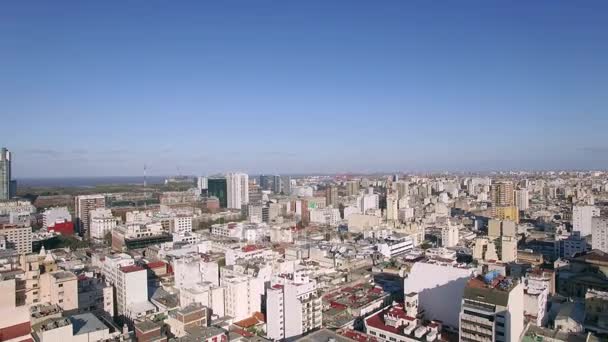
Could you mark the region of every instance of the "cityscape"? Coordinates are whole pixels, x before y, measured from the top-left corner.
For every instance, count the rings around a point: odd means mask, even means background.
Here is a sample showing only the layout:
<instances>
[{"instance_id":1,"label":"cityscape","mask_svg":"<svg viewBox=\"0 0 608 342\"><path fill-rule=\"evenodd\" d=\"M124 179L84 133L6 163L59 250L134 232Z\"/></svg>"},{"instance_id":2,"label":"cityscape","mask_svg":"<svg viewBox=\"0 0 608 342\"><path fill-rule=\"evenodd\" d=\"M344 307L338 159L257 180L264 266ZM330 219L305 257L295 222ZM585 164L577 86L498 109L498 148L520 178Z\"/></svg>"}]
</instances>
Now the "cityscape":
<instances>
[{"instance_id":1,"label":"cityscape","mask_svg":"<svg viewBox=\"0 0 608 342\"><path fill-rule=\"evenodd\" d=\"M594 1L583 4L541 1L533 3L477 2L450 3L309 1L275 2L255 0L246 2L103 2L3 3L0 9L0 74L0 142L0 342L158 342L294 342L583 342L608 341L608 150L605 133L608 126L608 4Z\"/></svg>"}]
</instances>

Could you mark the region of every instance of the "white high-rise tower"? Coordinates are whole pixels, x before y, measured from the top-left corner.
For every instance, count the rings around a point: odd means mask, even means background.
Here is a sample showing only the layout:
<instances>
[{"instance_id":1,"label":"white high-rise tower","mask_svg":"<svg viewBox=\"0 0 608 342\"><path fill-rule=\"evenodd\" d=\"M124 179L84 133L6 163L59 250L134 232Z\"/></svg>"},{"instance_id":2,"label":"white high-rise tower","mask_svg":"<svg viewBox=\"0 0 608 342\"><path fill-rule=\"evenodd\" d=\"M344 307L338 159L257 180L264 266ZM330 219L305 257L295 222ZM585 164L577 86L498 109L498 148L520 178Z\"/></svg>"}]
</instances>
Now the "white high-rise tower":
<instances>
[{"instance_id":1,"label":"white high-rise tower","mask_svg":"<svg viewBox=\"0 0 608 342\"><path fill-rule=\"evenodd\" d=\"M243 173L230 173L226 175L227 191L227 207L231 209L241 209L242 204L246 204L249 202L248 175Z\"/></svg>"}]
</instances>

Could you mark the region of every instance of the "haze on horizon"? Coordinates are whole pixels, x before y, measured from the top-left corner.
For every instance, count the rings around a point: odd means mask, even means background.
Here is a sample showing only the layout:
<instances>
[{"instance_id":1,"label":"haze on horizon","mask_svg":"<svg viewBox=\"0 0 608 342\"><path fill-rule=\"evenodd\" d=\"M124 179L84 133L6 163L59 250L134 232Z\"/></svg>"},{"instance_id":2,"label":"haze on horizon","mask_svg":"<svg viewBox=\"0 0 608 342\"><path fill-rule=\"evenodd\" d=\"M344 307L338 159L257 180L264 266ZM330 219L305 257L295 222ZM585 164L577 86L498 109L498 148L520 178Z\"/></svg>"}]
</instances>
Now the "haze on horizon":
<instances>
[{"instance_id":1,"label":"haze on horizon","mask_svg":"<svg viewBox=\"0 0 608 342\"><path fill-rule=\"evenodd\" d=\"M219 2L127 2L117 1L8 2L0 5L0 145L14 152L13 177L140 176L145 163L150 175L207 174L236 170L251 173L321 173L393 171L528 169L608 169L608 143L605 138L608 122L608 2L545 1L512 3L479 1L444 3L409 1L362 2L317 0L297 2L255 1Z\"/></svg>"}]
</instances>

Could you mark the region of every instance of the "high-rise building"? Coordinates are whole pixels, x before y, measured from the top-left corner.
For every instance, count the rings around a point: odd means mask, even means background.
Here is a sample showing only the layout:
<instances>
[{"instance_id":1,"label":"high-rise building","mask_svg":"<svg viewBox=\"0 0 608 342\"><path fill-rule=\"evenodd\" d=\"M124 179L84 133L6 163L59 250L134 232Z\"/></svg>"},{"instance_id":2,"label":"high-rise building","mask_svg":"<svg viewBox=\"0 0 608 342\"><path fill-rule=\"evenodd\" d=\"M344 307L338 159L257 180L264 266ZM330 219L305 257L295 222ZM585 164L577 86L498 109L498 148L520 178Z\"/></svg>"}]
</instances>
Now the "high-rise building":
<instances>
[{"instance_id":1,"label":"high-rise building","mask_svg":"<svg viewBox=\"0 0 608 342\"><path fill-rule=\"evenodd\" d=\"M197 178L197 186L199 190L203 191L208 189L208 178L203 176L201 176Z\"/></svg>"},{"instance_id":2,"label":"high-rise building","mask_svg":"<svg viewBox=\"0 0 608 342\"><path fill-rule=\"evenodd\" d=\"M75 206L76 224L79 234L84 237L89 237L90 219L90 212L96 209L101 208L105 208L105 195L82 195L75 197Z\"/></svg>"},{"instance_id":3,"label":"high-rise building","mask_svg":"<svg viewBox=\"0 0 608 342\"><path fill-rule=\"evenodd\" d=\"M528 190L524 188L525 189L520 189L516 190L514 195L515 199L515 204L519 211L524 211L528 209L529 207L529 195Z\"/></svg>"},{"instance_id":4,"label":"high-rise building","mask_svg":"<svg viewBox=\"0 0 608 342\"><path fill-rule=\"evenodd\" d=\"M394 183L394 186L397 192L399 199L403 198L409 195L409 186L408 182L404 181L398 181Z\"/></svg>"},{"instance_id":5,"label":"high-rise building","mask_svg":"<svg viewBox=\"0 0 608 342\"><path fill-rule=\"evenodd\" d=\"M273 184L274 176L270 175L264 175L264 174L259 176L260 182L259 184L261 189L264 190L272 190Z\"/></svg>"},{"instance_id":6,"label":"high-rise building","mask_svg":"<svg viewBox=\"0 0 608 342\"><path fill-rule=\"evenodd\" d=\"M348 181L346 184L347 191L347 195L350 196L354 196L358 195L359 191L359 182L357 181Z\"/></svg>"},{"instance_id":7,"label":"high-rise building","mask_svg":"<svg viewBox=\"0 0 608 342\"><path fill-rule=\"evenodd\" d=\"M11 189L11 154L5 147L0 150L0 200L9 200L12 192Z\"/></svg>"},{"instance_id":8,"label":"high-rise building","mask_svg":"<svg viewBox=\"0 0 608 342\"><path fill-rule=\"evenodd\" d=\"M267 290L266 304L267 316L267 336L274 340L284 340L299 336L307 332L320 328L322 324L322 300L314 280L309 280L301 282L288 281L283 284L275 284Z\"/></svg>"},{"instance_id":9,"label":"high-rise building","mask_svg":"<svg viewBox=\"0 0 608 342\"><path fill-rule=\"evenodd\" d=\"M25 254L32 253L32 229L30 225L26 225L0 224L0 236L5 236L7 248L15 249L19 254Z\"/></svg>"},{"instance_id":10,"label":"high-rise building","mask_svg":"<svg viewBox=\"0 0 608 342\"><path fill-rule=\"evenodd\" d=\"M330 207L330 205L337 209L338 203L338 191L337 187L333 186L328 186L325 191L326 199L326 205Z\"/></svg>"},{"instance_id":11,"label":"high-rise building","mask_svg":"<svg viewBox=\"0 0 608 342\"><path fill-rule=\"evenodd\" d=\"M227 208L227 181L225 177L215 177L208 179L208 193L209 197L214 196L212 197L217 197L220 203L220 208Z\"/></svg>"},{"instance_id":12,"label":"high-rise building","mask_svg":"<svg viewBox=\"0 0 608 342\"><path fill-rule=\"evenodd\" d=\"M457 225L455 225L448 223L447 227L442 228L441 234L442 240L442 246L445 247L453 247L457 245L459 241L459 230Z\"/></svg>"},{"instance_id":13,"label":"high-rise building","mask_svg":"<svg viewBox=\"0 0 608 342\"><path fill-rule=\"evenodd\" d=\"M243 204L249 204L249 182L248 175L243 173L230 173L226 175L227 193L227 208L234 209L241 209Z\"/></svg>"},{"instance_id":14,"label":"high-rise building","mask_svg":"<svg viewBox=\"0 0 608 342\"><path fill-rule=\"evenodd\" d=\"M398 200L396 195L390 194L388 194L386 200L386 217L387 221L396 221L399 219Z\"/></svg>"},{"instance_id":15,"label":"high-rise building","mask_svg":"<svg viewBox=\"0 0 608 342\"><path fill-rule=\"evenodd\" d=\"M282 190L282 184L281 177L278 175L274 175L273 177L273 181L272 185L273 187L272 189L273 193L278 194L280 194Z\"/></svg>"},{"instance_id":16,"label":"high-rise building","mask_svg":"<svg viewBox=\"0 0 608 342\"><path fill-rule=\"evenodd\" d=\"M509 181L498 181L493 183L492 183L490 191L490 200L494 206L512 206L515 204L514 199L514 192L513 183Z\"/></svg>"},{"instance_id":17,"label":"high-rise building","mask_svg":"<svg viewBox=\"0 0 608 342\"><path fill-rule=\"evenodd\" d=\"M357 198L357 200L358 206L361 211L361 213L365 214L369 209L378 209L379 207L379 196L376 194L365 194L367 195L362 195Z\"/></svg>"},{"instance_id":18,"label":"high-rise building","mask_svg":"<svg viewBox=\"0 0 608 342\"><path fill-rule=\"evenodd\" d=\"M461 341L520 341L524 328L524 298L523 285L512 278L505 278L499 275L489 274L484 277L479 276L471 279L465 287L461 304L459 333Z\"/></svg>"},{"instance_id":19,"label":"high-rise building","mask_svg":"<svg viewBox=\"0 0 608 342\"><path fill-rule=\"evenodd\" d=\"M600 250L608 254L608 217L592 217L592 248Z\"/></svg>"},{"instance_id":20,"label":"high-rise building","mask_svg":"<svg viewBox=\"0 0 608 342\"><path fill-rule=\"evenodd\" d=\"M223 276L221 280L221 284L225 289L225 314L235 318L236 321L250 317L253 313L261 310L261 296L259 292L260 288L259 280L251 276L236 276L230 275L228 276Z\"/></svg>"},{"instance_id":21,"label":"high-rise building","mask_svg":"<svg viewBox=\"0 0 608 342\"><path fill-rule=\"evenodd\" d=\"M280 180L281 186L281 193L289 195L290 193L291 195L291 187L292 183L291 178L290 176L282 176Z\"/></svg>"},{"instance_id":22,"label":"high-rise building","mask_svg":"<svg viewBox=\"0 0 608 342\"><path fill-rule=\"evenodd\" d=\"M574 205L572 211L572 219L573 231L579 231L582 237L592 234L592 218L595 217L600 216L600 208L593 206L582 206Z\"/></svg>"}]
</instances>

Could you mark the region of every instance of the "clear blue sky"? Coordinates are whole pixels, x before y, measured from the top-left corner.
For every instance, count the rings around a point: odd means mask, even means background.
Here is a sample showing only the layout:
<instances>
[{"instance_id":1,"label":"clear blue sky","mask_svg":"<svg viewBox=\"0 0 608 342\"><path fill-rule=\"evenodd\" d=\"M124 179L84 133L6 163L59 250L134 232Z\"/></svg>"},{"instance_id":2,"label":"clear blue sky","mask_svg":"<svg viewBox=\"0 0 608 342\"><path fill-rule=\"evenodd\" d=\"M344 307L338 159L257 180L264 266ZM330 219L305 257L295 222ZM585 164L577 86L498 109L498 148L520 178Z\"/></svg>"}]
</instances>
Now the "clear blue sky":
<instances>
[{"instance_id":1,"label":"clear blue sky","mask_svg":"<svg viewBox=\"0 0 608 342\"><path fill-rule=\"evenodd\" d=\"M577 168L608 168L608 1L245 1L4 1L0 6L0 144L15 152L14 173L16 177L138 175L147 162L150 174L207 173L235 170L257 173L330 172L396 170L459 170Z\"/></svg>"}]
</instances>

